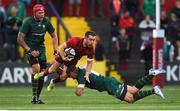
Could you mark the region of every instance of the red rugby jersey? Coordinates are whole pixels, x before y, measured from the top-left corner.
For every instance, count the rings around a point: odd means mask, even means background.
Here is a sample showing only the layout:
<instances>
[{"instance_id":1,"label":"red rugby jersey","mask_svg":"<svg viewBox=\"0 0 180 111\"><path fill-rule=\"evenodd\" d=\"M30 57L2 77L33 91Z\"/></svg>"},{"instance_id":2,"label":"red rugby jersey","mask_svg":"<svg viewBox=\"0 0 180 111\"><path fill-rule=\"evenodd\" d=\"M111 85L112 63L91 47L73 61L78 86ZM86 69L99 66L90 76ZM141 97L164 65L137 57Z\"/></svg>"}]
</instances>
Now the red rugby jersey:
<instances>
[{"instance_id":1,"label":"red rugby jersey","mask_svg":"<svg viewBox=\"0 0 180 111\"><path fill-rule=\"evenodd\" d=\"M76 54L73 60L69 62L75 65L77 64L78 60L80 60L82 56L87 56L88 58L88 60L93 60L94 54L94 48L92 47L83 47L83 42L84 38L76 37L72 37L74 38L70 38L66 43L68 49L70 47L74 49Z\"/></svg>"}]
</instances>

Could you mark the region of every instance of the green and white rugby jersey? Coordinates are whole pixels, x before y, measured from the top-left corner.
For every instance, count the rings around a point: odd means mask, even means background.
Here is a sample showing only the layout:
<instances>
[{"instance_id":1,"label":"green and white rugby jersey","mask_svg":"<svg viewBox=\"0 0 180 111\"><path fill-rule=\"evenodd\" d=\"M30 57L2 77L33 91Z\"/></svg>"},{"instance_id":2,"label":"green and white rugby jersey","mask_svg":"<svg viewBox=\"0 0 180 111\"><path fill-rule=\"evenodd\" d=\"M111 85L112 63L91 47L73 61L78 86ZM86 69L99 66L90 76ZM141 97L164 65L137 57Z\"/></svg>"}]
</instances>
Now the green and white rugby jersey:
<instances>
[{"instance_id":1,"label":"green and white rugby jersey","mask_svg":"<svg viewBox=\"0 0 180 111\"><path fill-rule=\"evenodd\" d=\"M52 34L55 30L49 20L50 19L45 18L40 22L36 22L33 16L31 17L29 17L24 20L23 24L20 29L20 33L21 32L25 34L25 41L30 48L35 49L39 49L40 51L40 49L45 47L44 44L44 39L45 41L44 37L46 32L48 31L49 34Z\"/></svg>"}]
</instances>

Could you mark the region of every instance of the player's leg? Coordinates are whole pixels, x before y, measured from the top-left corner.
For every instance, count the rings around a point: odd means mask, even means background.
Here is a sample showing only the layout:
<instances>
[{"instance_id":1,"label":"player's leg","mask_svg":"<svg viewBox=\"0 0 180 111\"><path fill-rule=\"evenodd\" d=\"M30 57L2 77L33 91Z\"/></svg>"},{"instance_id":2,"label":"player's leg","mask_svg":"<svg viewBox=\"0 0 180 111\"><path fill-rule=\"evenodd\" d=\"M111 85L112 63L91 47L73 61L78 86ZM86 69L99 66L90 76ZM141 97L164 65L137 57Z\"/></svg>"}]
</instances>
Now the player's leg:
<instances>
[{"instance_id":1,"label":"player's leg","mask_svg":"<svg viewBox=\"0 0 180 111\"><path fill-rule=\"evenodd\" d=\"M59 74L60 76L61 81L65 81L67 79L68 75L67 74L67 70L69 66L64 65L62 72L62 73Z\"/></svg>"},{"instance_id":2,"label":"player's leg","mask_svg":"<svg viewBox=\"0 0 180 111\"><path fill-rule=\"evenodd\" d=\"M35 74L35 77L33 78L38 79L41 77L46 76L49 74L56 72L59 67L60 67L63 62L61 57L58 55L55 57L55 59L51 66L46 68L46 70L39 73Z\"/></svg>"},{"instance_id":3,"label":"player's leg","mask_svg":"<svg viewBox=\"0 0 180 111\"><path fill-rule=\"evenodd\" d=\"M38 99L37 103L40 104L44 104L44 102L39 99L40 97L41 92L44 84L44 77L40 77L38 80L38 84L37 95L37 99ZM44 60L39 60L40 66L41 71L44 71L45 70L47 65L46 64L46 59Z\"/></svg>"},{"instance_id":4,"label":"player's leg","mask_svg":"<svg viewBox=\"0 0 180 111\"><path fill-rule=\"evenodd\" d=\"M50 83L47 88L48 92L52 92L54 88L56 83L60 82L64 82L65 81L67 77L67 72L66 74L67 68L66 64L65 66L64 64L63 69L61 68L60 67L57 71L59 75L57 78L53 79L51 79Z\"/></svg>"},{"instance_id":5,"label":"player's leg","mask_svg":"<svg viewBox=\"0 0 180 111\"><path fill-rule=\"evenodd\" d=\"M143 78L138 79L134 85L134 87L135 87L140 90L141 89L145 86L144 85L148 84L152 79L154 76L152 75L147 75L145 76L141 77Z\"/></svg>"},{"instance_id":6,"label":"player's leg","mask_svg":"<svg viewBox=\"0 0 180 111\"><path fill-rule=\"evenodd\" d=\"M152 88L154 89L156 95L159 96L164 99L165 97L163 93L160 88L160 86L156 86Z\"/></svg>"},{"instance_id":7,"label":"player's leg","mask_svg":"<svg viewBox=\"0 0 180 111\"><path fill-rule=\"evenodd\" d=\"M127 93L125 94L124 101L129 102L127 103L132 103L145 97L155 94L155 93L154 89L142 91L140 91L135 87L127 85Z\"/></svg>"},{"instance_id":8,"label":"player's leg","mask_svg":"<svg viewBox=\"0 0 180 111\"><path fill-rule=\"evenodd\" d=\"M40 71L40 67L39 64L35 63L37 64L33 64L32 67L32 73L33 71L32 78L32 93L33 91L32 97L32 101L30 101L34 104L36 104L37 100L37 94L38 84L38 80L35 80L34 78L34 74L38 73Z\"/></svg>"},{"instance_id":9,"label":"player's leg","mask_svg":"<svg viewBox=\"0 0 180 111\"><path fill-rule=\"evenodd\" d=\"M55 84L60 82L64 82L66 80L61 80L61 76L56 77L58 78L52 79L51 79L49 84L47 88L48 92L52 92L55 87Z\"/></svg>"},{"instance_id":10,"label":"player's leg","mask_svg":"<svg viewBox=\"0 0 180 111\"><path fill-rule=\"evenodd\" d=\"M155 93L154 89L148 89L150 90L138 91L137 93L133 94L134 100L134 102L141 99L151 95L154 95Z\"/></svg>"},{"instance_id":11,"label":"player's leg","mask_svg":"<svg viewBox=\"0 0 180 111\"><path fill-rule=\"evenodd\" d=\"M141 78L135 83L134 87L138 88L139 90L145 86L143 85L145 85L151 81L153 77L159 74L165 73L165 70L163 69L150 69L149 72L149 74Z\"/></svg>"},{"instance_id":12,"label":"player's leg","mask_svg":"<svg viewBox=\"0 0 180 111\"><path fill-rule=\"evenodd\" d=\"M55 61L52 65L49 66L51 67L48 67L43 71L39 73L36 73L34 77L34 79L38 80L39 78L47 76L48 74L52 74L52 73L56 72L56 71L59 67L61 64L59 62Z\"/></svg>"},{"instance_id":13,"label":"player's leg","mask_svg":"<svg viewBox=\"0 0 180 111\"><path fill-rule=\"evenodd\" d=\"M32 86L32 99L31 103L36 104L37 100L37 93L38 81L34 79L34 75L40 71L40 66L38 62L38 58L32 57L31 55L27 54L26 55L26 56L31 66L32 70L32 78L31 76L32 80L31 78Z\"/></svg>"},{"instance_id":14,"label":"player's leg","mask_svg":"<svg viewBox=\"0 0 180 111\"><path fill-rule=\"evenodd\" d=\"M56 83L63 82L65 81L60 79L62 78L59 76L54 79L51 79L49 84L47 88L48 92L52 92L54 88Z\"/></svg>"},{"instance_id":15,"label":"player's leg","mask_svg":"<svg viewBox=\"0 0 180 111\"><path fill-rule=\"evenodd\" d=\"M124 101L128 102L129 103L133 103L134 102L134 98L132 94L133 93L127 92L123 100Z\"/></svg>"},{"instance_id":16,"label":"player's leg","mask_svg":"<svg viewBox=\"0 0 180 111\"><path fill-rule=\"evenodd\" d=\"M150 90L142 91L136 92L138 93L133 94L128 91L127 92L124 98L124 102L125 101L129 103L133 103L141 99L151 95L155 94L154 90L152 89Z\"/></svg>"},{"instance_id":17,"label":"player's leg","mask_svg":"<svg viewBox=\"0 0 180 111\"><path fill-rule=\"evenodd\" d=\"M29 61L31 65L32 69L32 80L31 78L32 86L32 94L33 92L32 97L32 101L30 101L34 104L36 104L37 100L37 93L38 85L38 81L34 79L34 74L38 73L40 70L40 66L37 62L37 58L31 58Z\"/></svg>"},{"instance_id":18,"label":"player's leg","mask_svg":"<svg viewBox=\"0 0 180 111\"><path fill-rule=\"evenodd\" d=\"M156 94L158 96L159 96L164 99L165 98L164 95L161 90L159 86L156 86L152 89L147 90L136 92L138 93L133 94L134 100L134 102L148 96Z\"/></svg>"},{"instance_id":19,"label":"player's leg","mask_svg":"<svg viewBox=\"0 0 180 111\"><path fill-rule=\"evenodd\" d=\"M156 94L157 95L161 97L161 98L165 98L160 88L161 87L156 86L152 89L141 91L140 91L136 88L132 86L127 85L127 92L124 98L124 102L125 101L129 103L132 103L144 98L148 96ZM137 93L134 93L135 92Z\"/></svg>"}]
</instances>

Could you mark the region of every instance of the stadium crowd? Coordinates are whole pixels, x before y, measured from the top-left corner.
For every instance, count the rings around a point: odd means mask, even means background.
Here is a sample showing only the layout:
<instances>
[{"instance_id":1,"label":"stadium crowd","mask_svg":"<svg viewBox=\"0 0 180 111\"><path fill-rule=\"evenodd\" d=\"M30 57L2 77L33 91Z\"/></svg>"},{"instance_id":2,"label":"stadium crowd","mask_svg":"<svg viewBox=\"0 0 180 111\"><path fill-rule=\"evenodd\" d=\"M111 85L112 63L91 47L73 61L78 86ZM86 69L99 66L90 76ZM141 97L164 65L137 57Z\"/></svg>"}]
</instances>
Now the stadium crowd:
<instances>
[{"instance_id":1,"label":"stadium crowd","mask_svg":"<svg viewBox=\"0 0 180 111\"><path fill-rule=\"evenodd\" d=\"M152 63L152 58L149 57L152 56L152 29L155 28L155 0L87 0L91 3L86 3L86 6L89 6L87 13L85 17L95 20L95 18L104 18L109 20L111 24L111 31L110 29L112 39L114 42L120 55L119 62L127 62L129 57L130 57L131 53L133 38L137 32L137 31L141 33L141 38L142 42L140 48L141 55L140 60L143 64L146 61L151 61L145 63ZM24 6L31 6L34 1L30 0L0 0L0 44L1 48L0 51L5 55L1 57L0 61L17 62L22 62L22 56L19 52L19 47L16 41L18 31L24 19L29 16L28 9ZM175 60L180 61L180 0L175 0L173 7L169 8L165 7L168 0L161 0L161 26L166 32L164 46L164 60L169 61L173 61ZM56 8L61 16L70 16L68 17L77 16L77 17L84 16L81 13L83 9L82 9L81 5L85 2L81 0L69 0L67 5L65 0L56 0L58 1L53 1ZM45 4L46 0L38 0L35 2ZM64 14L65 10L65 7L68 7L68 11L67 14ZM108 6L104 7L105 1L108 2ZM95 6L99 10L94 13ZM105 10L108 10L109 14L105 14ZM146 64L148 68L149 64ZM60 5L61 7L56 6Z\"/></svg>"}]
</instances>

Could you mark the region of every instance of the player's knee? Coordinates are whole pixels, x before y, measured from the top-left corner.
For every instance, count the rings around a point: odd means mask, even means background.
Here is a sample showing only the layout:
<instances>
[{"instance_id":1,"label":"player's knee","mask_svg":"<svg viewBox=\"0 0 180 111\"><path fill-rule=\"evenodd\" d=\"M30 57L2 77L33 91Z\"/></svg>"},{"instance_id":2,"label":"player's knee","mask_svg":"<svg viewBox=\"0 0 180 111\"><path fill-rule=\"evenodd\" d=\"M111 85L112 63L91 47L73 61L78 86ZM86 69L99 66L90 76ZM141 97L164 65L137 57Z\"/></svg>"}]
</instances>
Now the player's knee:
<instances>
[{"instance_id":1,"label":"player's knee","mask_svg":"<svg viewBox=\"0 0 180 111\"><path fill-rule=\"evenodd\" d=\"M66 80L67 78L67 74L66 73L62 73L62 75L60 75L60 79L62 80Z\"/></svg>"},{"instance_id":2,"label":"player's knee","mask_svg":"<svg viewBox=\"0 0 180 111\"><path fill-rule=\"evenodd\" d=\"M40 68L38 66L34 65L33 67L32 65L32 70L33 74L35 74L39 72L40 70Z\"/></svg>"},{"instance_id":3,"label":"player's knee","mask_svg":"<svg viewBox=\"0 0 180 111\"><path fill-rule=\"evenodd\" d=\"M60 75L60 80L64 81L65 80L67 79L67 76L65 75Z\"/></svg>"},{"instance_id":4,"label":"player's knee","mask_svg":"<svg viewBox=\"0 0 180 111\"><path fill-rule=\"evenodd\" d=\"M56 70L55 69L50 67L48 70L49 73L54 73Z\"/></svg>"},{"instance_id":5,"label":"player's knee","mask_svg":"<svg viewBox=\"0 0 180 111\"><path fill-rule=\"evenodd\" d=\"M131 92L129 93L134 94L138 92L140 90L136 88L137 87L131 86L126 87L128 88L128 92Z\"/></svg>"}]
</instances>

